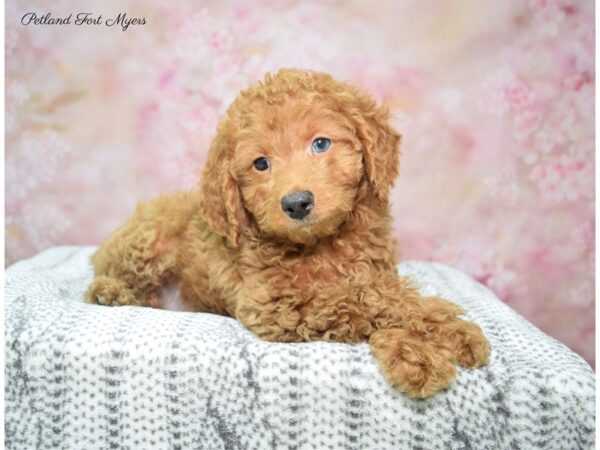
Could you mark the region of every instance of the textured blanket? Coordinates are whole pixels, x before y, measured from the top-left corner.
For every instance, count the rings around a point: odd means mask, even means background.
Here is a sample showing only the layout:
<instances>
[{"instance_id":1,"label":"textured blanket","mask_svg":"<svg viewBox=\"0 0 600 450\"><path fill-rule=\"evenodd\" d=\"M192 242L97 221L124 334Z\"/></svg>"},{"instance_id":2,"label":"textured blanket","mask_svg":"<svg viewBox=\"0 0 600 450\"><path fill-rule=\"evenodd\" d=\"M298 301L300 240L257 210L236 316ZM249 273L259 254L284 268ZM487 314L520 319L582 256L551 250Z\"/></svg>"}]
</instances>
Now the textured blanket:
<instances>
[{"instance_id":1,"label":"textured blanket","mask_svg":"<svg viewBox=\"0 0 600 450\"><path fill-rule=\"evenodd\" d=\"M292 344L262 342L233 319L210 314L173 312L134 307L107 307L83 304L83 293L93 276L89 258L94 248L58 247L11 266L6 273L6 375L5 396L6 444L8 449L94 448L153 449L265 449L269 448L366 449L591 449L594 444L594 418L595 374L581 358L557 341L547 336L494 297L491 292L462 273L437 263L405 262L398 267L401 274L411 276L427 295L440 295L463 305L470 319L481 325L493 347L490 365L476 370L461 369L453 387L428 400L412 400L388 386L366 344L351 345L319 342Z\"/></svg>"}]
</instances>

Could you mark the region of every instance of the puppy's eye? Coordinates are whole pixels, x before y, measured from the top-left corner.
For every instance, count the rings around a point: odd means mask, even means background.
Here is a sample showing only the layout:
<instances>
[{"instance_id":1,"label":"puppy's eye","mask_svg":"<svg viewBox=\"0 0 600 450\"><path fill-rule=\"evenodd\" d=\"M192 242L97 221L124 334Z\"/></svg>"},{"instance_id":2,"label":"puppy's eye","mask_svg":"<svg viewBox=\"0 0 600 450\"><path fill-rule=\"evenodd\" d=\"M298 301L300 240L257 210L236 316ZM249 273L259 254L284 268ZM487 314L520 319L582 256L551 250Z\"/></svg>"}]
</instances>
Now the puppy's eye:
<instances>
[{"instance_id":1,"label":"puppy's eye","mask_svg":"<svg viewBox=\"0 0 600 450\"><path fill-rule=\"evenodd\" d=\"M253 164L257 171L264 171L268 169L270 165L269 160L264 157L260 157L253 161Z\"/></svg>"},{"instance_id":2,"label":"puppy's eye","mask_svg":"<svg viewBox=\"0 0 600 450\"><path fill-rule=\"evenodd\" d=\"M322 137L318 137L320 138L315 139L312 144L312 150L317 153L322 153L326 151L330 148L331 143L330 139Z\"/></svg>"}]
</instances>

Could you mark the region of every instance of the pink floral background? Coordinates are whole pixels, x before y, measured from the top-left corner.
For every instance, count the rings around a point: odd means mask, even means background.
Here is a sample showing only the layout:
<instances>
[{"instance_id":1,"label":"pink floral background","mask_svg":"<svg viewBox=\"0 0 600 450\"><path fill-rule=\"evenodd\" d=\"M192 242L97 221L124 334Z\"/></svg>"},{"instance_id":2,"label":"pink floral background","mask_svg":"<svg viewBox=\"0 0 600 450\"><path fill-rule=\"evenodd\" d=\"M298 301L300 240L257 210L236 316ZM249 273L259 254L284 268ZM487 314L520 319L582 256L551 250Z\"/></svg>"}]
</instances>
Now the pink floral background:
<instances>
[{"instance_id":1,"label":"pink floral background","mask_svg":"<svg viewBox=\"0 0 600 450\"><path fill-rule=\"evenodd\" d=\"M193 188L219 118L240 89L278 67L314 68L356 83L390 105L396 126L404 135L401 175L394 191L393 210L403 258L441 261L466 271L544 331L562 341L594 364L594 91L594 2L582 0L535 0L483 2L477 0L289 1L101 1L6 1L6 259L9 264L51 246L63 244L98 244L130 213L137 201L177 188ZM120 12L146 19L146 25L131 25L126 31L105 25L21 26L20 19L28 11L60 17L85 11L111 19Z\"/></svg>"}]
</instances>

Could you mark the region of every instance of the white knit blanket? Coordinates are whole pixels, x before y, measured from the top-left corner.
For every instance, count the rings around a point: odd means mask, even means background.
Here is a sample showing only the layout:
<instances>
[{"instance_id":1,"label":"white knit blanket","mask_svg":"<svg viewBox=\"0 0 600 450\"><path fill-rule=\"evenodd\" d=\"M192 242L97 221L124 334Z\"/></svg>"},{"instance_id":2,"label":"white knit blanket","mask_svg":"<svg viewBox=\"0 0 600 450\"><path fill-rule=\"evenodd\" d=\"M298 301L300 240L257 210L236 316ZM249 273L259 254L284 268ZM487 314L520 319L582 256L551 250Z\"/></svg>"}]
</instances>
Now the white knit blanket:
<instances>
[{"instance_id":1,"label":"white knit blanket","mask_svg":"<svg viewBox=\"0 0 600 450\"><path fill-rule=\"evenodd\" d=\"M426 294L437 294L465 306L469 318L481 325L493 348L490 365L478 370L459 370L458 378L451 388L428 400L412 400L388 386L366 344L351 345L319 342L292 344L262 342L233 319L209 314L164 311L137 307L108 307L84 304L83 293L93 277L89 258L93 247L57 247L14 265L6 271L6 379L5 396L6 444L8 449L261 449L278 448L301 449L591 449L594 444L595 375L589 365L562 344L542 333L468 276L440 264L407 261L399 266L400 273L412 277Z\"/></svg>"}]
</instances>

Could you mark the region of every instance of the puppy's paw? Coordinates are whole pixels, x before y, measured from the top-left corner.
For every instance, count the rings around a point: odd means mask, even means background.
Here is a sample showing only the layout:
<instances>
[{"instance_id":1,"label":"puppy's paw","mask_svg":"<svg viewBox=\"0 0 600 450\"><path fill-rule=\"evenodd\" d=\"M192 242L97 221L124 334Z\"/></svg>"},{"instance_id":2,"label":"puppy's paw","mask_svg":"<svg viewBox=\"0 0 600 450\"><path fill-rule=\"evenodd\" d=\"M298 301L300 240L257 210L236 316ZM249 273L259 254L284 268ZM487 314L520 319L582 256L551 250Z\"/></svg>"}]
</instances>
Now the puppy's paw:
<instances>
[{"instance_id":1,"label":"puppy's paw","mask_svg":"<svg viewBox=\"0 0 600 450\"><path fill-rule=\"evenodd\" d=\"M468 368L476 368L488 364L491 348L489 342L484 335L481 329L477 324L459 319L447 323L438 325L434 332L436 342L440 345L445 347L454 355L454 359L462 366Z\"/></svg>"},{"instance_id":2,"label":"puppy's paw","mask_svg":"<svg viewBox=\"0 0 600 450\"><path fill-rule=\"evenodd\" d=\"M452 362L453 355L444 348L438 347L417 337L412 336L402 329L386 329L377 331L370 336L369 343L374 354L378 359L380 366L388 381L400 390L415 398L423 398L431 396L440 390L449 387L456 377L456 370Z\"/></svg>"},{"instance_id":3,"label":"puppy's paw","mask_svg":"<svg viewBox=\"0 0 600 450\"><path fill-rule=\"evenodd\" d=\"M123 281L113 278L105 276L97 276L85 294L85 299L87 303L104 305L109 306L139 305L139 301L135 297L132 292Z\"/></svg>"},{"instance_id":4,"label":"puppy's paw","mask_svg":"<svg viewBox=\"0 0 600 450\"><path fill-rule=\"evenodd\" d=\"M455 350L458 363L462 366L468 368L475 368L483 366L489 362L489 358L491 351L491 347L489 342L478 325L474 323L461 321L459 334L460 338Z\"/></svg>"}]
</instances>

